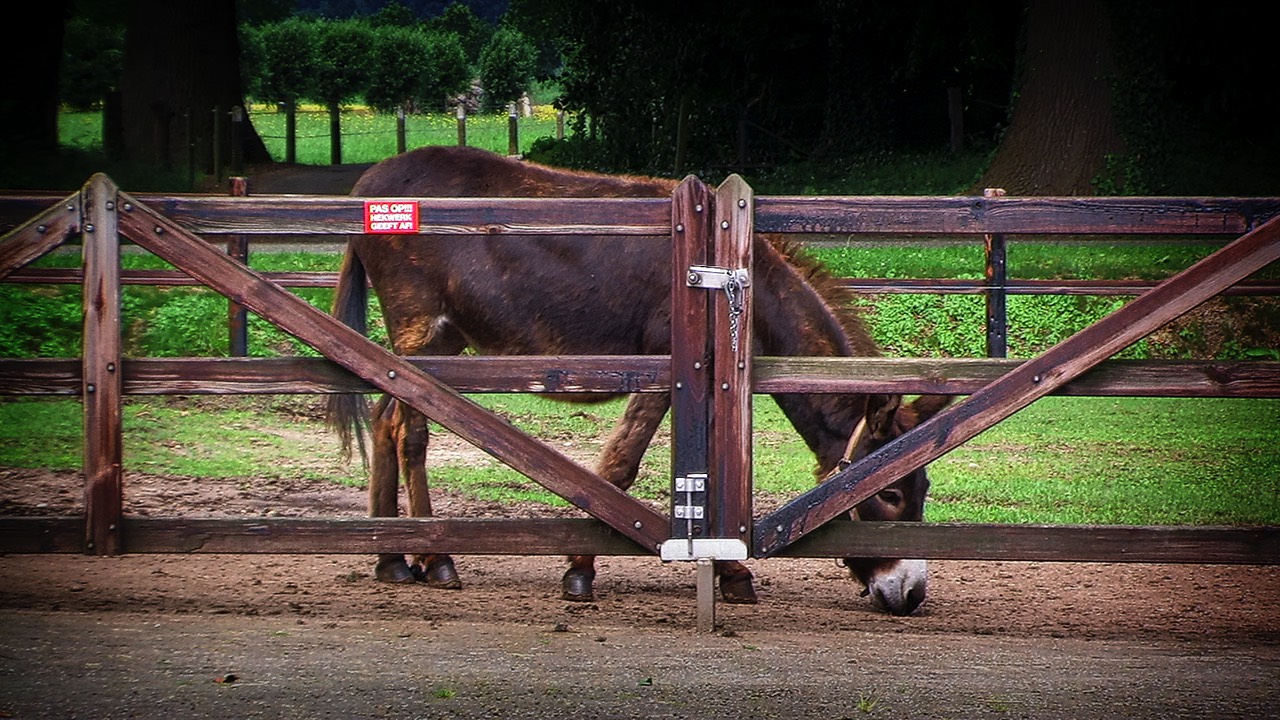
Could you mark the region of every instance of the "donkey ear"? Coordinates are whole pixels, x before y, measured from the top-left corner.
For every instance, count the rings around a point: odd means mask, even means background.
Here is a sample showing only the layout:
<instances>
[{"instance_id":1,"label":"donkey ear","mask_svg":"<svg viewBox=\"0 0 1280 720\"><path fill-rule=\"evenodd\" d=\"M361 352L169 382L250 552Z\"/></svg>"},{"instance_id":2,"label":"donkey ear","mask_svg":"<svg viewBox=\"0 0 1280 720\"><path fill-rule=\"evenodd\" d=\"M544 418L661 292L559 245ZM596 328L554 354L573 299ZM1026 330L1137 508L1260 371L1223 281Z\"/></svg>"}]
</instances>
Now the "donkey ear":
<instances>
[{"instance_id":1,"label":"donkey ear","mask_svg":"<svg viewBox=\"0 0 1280 720\"><path fill-rule=\"evenodd\" d=\"M897 409L893 419L899 434L905 433L934 416L950 404L954 397L947 395L922 395L912 402Z\"/></svg>"},{"instance_id":2,"label":"donkey ear","mask_svg":"<svg viewBox=\"0 0 1280 720\"><path fill-rule=\"evenodd\" d=\"M895 416L901 412L900 408L902 399L900 395L876 396L870 396L867 416L868 428L871 438L880 442L886 441L895 437Z\"/></svg>"}]
</instances>

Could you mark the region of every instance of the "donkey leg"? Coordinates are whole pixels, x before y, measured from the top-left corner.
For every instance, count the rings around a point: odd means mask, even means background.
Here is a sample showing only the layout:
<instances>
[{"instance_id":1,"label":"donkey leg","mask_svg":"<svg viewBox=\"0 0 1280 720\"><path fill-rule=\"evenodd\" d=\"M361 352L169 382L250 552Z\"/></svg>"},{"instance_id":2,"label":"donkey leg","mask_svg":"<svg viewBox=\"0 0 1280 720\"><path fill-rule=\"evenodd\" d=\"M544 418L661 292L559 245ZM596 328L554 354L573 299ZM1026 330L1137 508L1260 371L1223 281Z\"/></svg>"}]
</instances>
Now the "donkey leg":
<instances>
[{"instance_id":1,"label":"donkey leg","mask_svg":"<svg viewBox=\"0 0 1280 720\"><path fill-rule=\"evenodd\" d=\"M635 480L644 453L670 405L670 397L666 394L633 394L622 417L606 443L597 464L597 473L606 480L624 490L628 489ZM562 598L569 601L588 602L594 600L593 583L595 577L594 556L588 555L569 556L570 566L562 578Z\"/></svg>"},{"instance_id":2,"label":"donkey leg","mask_svg":"<svg viewBox=\"0 0 1280 720\"><path fill-rule=\"evenodd\" d=\"M396 517L398 513L398 470L396 440L396 424L394 418L393 400L388 396L383 396L374 408L370 431L372 448L369 484L369 513L371 517ZM375 567L375 577L380 581L396 583L415 583L415 578L403 554L380 554Z\"/></svg>"},{"instance_id":3,"label":"donkey leg","mask_svg":"<svg viewBox=\"0 0 1280 720\"><path fill-rule=\"evenodd\" d=\"M724 602L734 604L756 604L758 600L754 589L752 573L746 566L737 561L714 561L714 570L719 577L721 597Z\"/></svg>"},{"instance_id":4,"label":"donkey leg","mask_svg":"<svg viewBox=\"0 0 1280 720\"><path fill-rule=\"evenodd\" d=\"M397 450L400 461L400 471L405 479L411 517L429 517L433 515L429 494L429 486L426 465L426 456L429 443L429 428L427 419L420 413L400 404L398 411L400 432ZM446 554L417 554L411 569L417 578L426 582L431 587L445 589L461 589L461 583L450 556Z\"/></svg>"}]
</instances>

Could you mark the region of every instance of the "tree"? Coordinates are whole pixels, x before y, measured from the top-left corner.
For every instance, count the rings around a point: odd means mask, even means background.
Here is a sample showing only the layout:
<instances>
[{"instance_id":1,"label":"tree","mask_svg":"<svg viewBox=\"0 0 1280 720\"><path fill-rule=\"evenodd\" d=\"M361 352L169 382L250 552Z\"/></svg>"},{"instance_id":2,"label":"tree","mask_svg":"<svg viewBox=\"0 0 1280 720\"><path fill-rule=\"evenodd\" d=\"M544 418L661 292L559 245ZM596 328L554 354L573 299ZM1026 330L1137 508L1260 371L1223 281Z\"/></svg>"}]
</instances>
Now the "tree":
<instances>
[{"instance_id":1,"label":"tree","mask_svg":"<svg viewBox=\"0 0 1280 720\"><path fill-rule=\"evenodd\" d=\"M386 112L413 106L439 110L448 95L463 91L469 83L470 73L461 44L455 34L424 30L419 27L384 27L376 30L369 71L370 81L365 94L366 101L375 109Z\"/></svg>"},{"instance_id":2,"label":"tree","mask_svg":"<svg viewBox=\"0 0 1280 720\"><path fill-rule=\"evenodd\" d=\"M1125 145L1117 129L1111 84L1117 78L1110 20L1102 0L1031 0L1026 17L1022 78L1010 123L995 157L975 189L998 186L1015 195L1094 195L1093 181L1106 167L1108 158L1124 152Z\"/></svg>"},{"instance_id":3,"label":"tree","mask_svg":"<svg viewBox=\"0 0 1280 720\"><path fill-rule=\"evenodd\" d=\"M62 59L63 28L70 14L72 0L48 0L43 2L24 5L22 22L0 44L0 59L8 70L6 90L0 103L0 157L10 160L19 155L24 157L56 152L58 148L59 66Z\"/></svg>"},{"instance_id":4,"label":"tree","mask_svg":"<svg viewBox=\"0 0 1280 720\"><path fill-rule=\"evenodd\" d=\"M470 7L454 0L445 9L440 15L427 21L427 27L434 30L456 33L460 41L468 63L478 63L480 53L489 41L494 31L490 25L476 15Z\"/></svg>"},{"instance_id":5,"label":"tree","mask_svg":"<svg viewBox=\"0 0 1280 720\"><path fill-rule=\"evenodd\" d=\"M497 106L517 100L532 84L537 61L536 48L517 30L506 25L496 31L481 53L479 73L486 100L492 106Z\"/></svg>"},{"instance_id":6,"label":"tree","mask_svg":"<svg viewBox=\"0 0 1280 720\"><path fill-rule=\"evenodd\" d=\"M315 85L314 89L317 99L326 104L330 116L331 164L341 164L341 104L356 99L369 84L369 50L374 45L372 29L361 20L320 21L317 44Z\"/></svg>"},{"instance_id":7,"label":"tree","mask_svg":"<svg viewBox=\"0 0 1280 720\"><path fill-rule=\"evenodd\" d=\"M314 92L313 86L318 38L316 23L292 17L280 22L263 25L258 33L261 45L262 61L259 76L259 100L292 104Z\"/></svg>"},{"instance_id":8,"label":"tree","mask_svg":"<svg viewBox=\"0 0 1280 720\"><path fill-rule=\"evenodd\" d=\"M379 27L374 34L369 71L370 80L365 95L366 102L376 110L383 112L391 112L407 106L416 96L420 78L430 71L431 55L431 45L426 35L414 27Z\"/></svg>"},{"instance_id":9,"label":"tree","mask_svg":"<svg viewBox=\"0 0 1280 720\"><path fill-rule=\"evenodd\" d=\"M255 74L257 99L283 104L286 115L286 140L285 163L295 163L296 157L297 101L313 94L318 32L316 23L295 17L291 17L278 22L267 23L256 30L245 32L253 41L258 61Z\"/></svg>"},{"instance_id":10,"label":"tree","mask_svg":"<svg viewBox=\"0 0 1280 720\"><path fill-rule=\"evenodd\" d=\"M168 167L185 162L187 117L194 136L211 156L215 109L223 114L244 103L239 66L240 58L235 0L194 3L172 3L161 0L134 0L128 4L123 69L120 85L124 152L132 163ZM269 162L271 157L249 122L241 138L243 157L248 162ZM230 158L231 133L223 133L221 151Z\"/></svg>"},{"instance_id":11,"label":"tree","mask_svg":"<svg viewBox=\"0 0 1280 720\"><path fill-rule=\"evenodd\" d=\"M64 48L60 80L60 94L63 103L74 109L83 111L101 107L108 94L118 88L123 62L124 24L114 14L102 13L100 17L82 13L72 17L65 27Z\"/></svg>"}]
</instances>

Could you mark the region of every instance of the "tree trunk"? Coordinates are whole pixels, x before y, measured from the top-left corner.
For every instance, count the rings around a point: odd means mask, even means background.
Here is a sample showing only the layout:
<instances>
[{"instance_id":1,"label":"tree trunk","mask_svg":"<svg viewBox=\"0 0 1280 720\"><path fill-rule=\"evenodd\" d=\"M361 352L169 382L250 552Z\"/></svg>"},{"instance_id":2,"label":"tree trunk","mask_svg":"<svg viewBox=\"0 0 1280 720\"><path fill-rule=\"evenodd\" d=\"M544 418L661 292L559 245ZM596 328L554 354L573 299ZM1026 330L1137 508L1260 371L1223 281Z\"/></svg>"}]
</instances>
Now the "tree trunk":
<instances>
[{"instance_id":1,"label":"tree trunk","mask_svg":"<svg viewBox=\"0 0 1280 720\"><path fill-rule=\"evenodd\" d=\"M1123 152L1123 143L1115 127L1110 84L1115 69L1110 22L1102 0L1031 0L1026 19L1026 40L1020 90L1009 126L992 162L981 181L972 189L976 193L987 187L1002 187L1012 195L1093 195L1092 180L1105 171L1107 156Z\"/></svg>"},{"instance_id":2,"label":"tree trunk","mask_svg":"<svg viewBox=\"0 0 1280 720\"><path fill-rule=\"evenodd\" d=\"M126 31L123 74L121 82L121 107L125 153L132 163L170 168L186 165L188 143L194 143L204 171L212 170L214 121L211 109L244 106L239 67L239 46L236 31L236 4L234 0L192 3L173 3L162 0L132 0ZM270 156L250 123L241 139L240 151L247 162L270 162ZM219 156L232 157L229 133L221 133ZM231 126L229 117L219 124L224 128ZM192 128L193 138L187 138L187 127Z\"/></svg>"},{"instance_id":3,"label":"tree trunk","mask_svg":"<svg viewBox=\"0 0 1280 720\"><path fill-rule=\"evenodd\" d=\"M63 52L63 31L71 10L71 0L48 0L40 3L22 5L22 20L10 19L9 32L0 47L0 59L6 69L6 89L0 103L0 161L12 160L16 156L26 157L52 154L58 152L59 70Z\"/></svg>"}]
</instances>

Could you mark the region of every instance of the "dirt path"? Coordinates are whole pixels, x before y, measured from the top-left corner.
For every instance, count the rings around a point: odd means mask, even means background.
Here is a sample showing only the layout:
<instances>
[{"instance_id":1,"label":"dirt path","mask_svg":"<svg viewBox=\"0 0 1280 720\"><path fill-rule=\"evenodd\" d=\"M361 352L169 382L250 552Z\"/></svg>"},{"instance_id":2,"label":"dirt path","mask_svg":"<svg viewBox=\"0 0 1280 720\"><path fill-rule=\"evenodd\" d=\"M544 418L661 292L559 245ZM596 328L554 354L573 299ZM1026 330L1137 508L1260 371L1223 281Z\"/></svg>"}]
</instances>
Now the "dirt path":
<instances>
[{"instance_id":1,"label":"dirt path","mask_svg":"<svg viewBox=\"0 0 1280 720\"><path fill-rule=\"evenodd\" d=\"M930 596L919 615L899 619L875 613L841 569L829 560L755 560L762 604L720 607L717 634L696 633L693 568L641 558L601 558L595 604L566 604L557 596L561 561L554 557L470 556L457 560L467 588L454 592L376 584L366 556L12 556L0 557L0 718L324 717L753 718L956 717L1276 717L1280 688L1280 568L1210 566L933 562ZM131 509L155 516L360 515L365 502L359 490L297 481L197 480L129 474ZM0 483L5 515L63 513L76 506L76 476L3 469ZM486 514L496 509L443 495L442 514Z\"/></svg>"}]
</instances>

